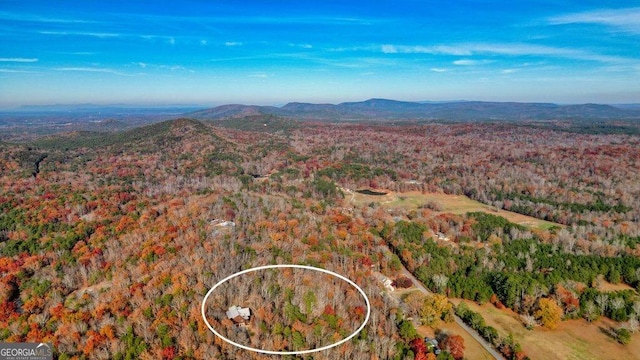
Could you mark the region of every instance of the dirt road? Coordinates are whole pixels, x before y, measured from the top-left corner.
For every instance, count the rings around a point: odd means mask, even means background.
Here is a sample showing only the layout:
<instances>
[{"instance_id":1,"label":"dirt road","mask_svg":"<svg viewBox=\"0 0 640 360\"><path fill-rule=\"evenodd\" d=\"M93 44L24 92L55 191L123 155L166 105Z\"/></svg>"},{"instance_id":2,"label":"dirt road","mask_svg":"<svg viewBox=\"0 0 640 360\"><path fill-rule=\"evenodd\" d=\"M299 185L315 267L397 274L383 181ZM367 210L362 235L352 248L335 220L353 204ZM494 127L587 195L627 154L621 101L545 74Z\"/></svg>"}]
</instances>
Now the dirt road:
<instances>
[{"instance_id":1,"label":"dirt road","mask_svg":"<svg viewBox=\"0 0 640 360\"><path fill-rule=\"evenodd\" d=\"M454 315L455 320L458 325L462 328L472 337L481 344L484 349L488 352L497 360L504 360L504 357L500 354L483 338L474 330L464 323L458 316ZM403 274L407 277L412 280L414 286L426 295L431 295L432 293L416 278L403 266Z\"/></svg>"}]
</instances>

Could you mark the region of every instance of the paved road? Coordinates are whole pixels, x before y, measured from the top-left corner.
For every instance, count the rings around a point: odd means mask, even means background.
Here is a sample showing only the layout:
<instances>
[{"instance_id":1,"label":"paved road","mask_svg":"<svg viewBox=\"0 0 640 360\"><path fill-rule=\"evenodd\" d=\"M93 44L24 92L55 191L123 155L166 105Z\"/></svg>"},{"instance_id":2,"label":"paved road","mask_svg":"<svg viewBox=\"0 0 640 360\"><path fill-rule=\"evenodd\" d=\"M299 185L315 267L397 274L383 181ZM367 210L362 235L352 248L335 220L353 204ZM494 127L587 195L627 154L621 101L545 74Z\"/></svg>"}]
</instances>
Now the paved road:
<instances>
[{"instance_id":1,"label":"paved road","mask_svg":"<svg viewBox=\"0 0 640 360\"><path fill-rule=\"evenodd\" d=\"M455 322L484 347L486 351L490 353L496 360L505 360L503 356L496 351L491 345L474 330L464 323L458 316L454 314ZM404 275L411 279L414 285L422 292L427 295L431 295L432 293L416 278L403 266L402 270Z\"/></svg>"}]
</instances>

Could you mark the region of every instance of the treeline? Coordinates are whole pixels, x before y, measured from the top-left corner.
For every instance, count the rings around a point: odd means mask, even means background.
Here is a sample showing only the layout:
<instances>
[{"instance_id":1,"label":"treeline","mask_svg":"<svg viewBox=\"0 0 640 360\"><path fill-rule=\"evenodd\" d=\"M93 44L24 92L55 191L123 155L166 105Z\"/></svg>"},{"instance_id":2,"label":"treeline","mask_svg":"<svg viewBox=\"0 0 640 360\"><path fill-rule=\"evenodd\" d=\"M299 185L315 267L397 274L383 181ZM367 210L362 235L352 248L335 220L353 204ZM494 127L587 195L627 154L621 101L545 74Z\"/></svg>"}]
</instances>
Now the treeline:
<instances>
[{"instance_id":1,"label":"treeline","mask_svg":"<svg viewBox=\"0 0 640 360\"><path fill-rule=\"evenodd\" d=\"M534 215L534 208L536 204L548 204L560 209L565 209L573 213L581 214L588 211L608 213L606 212L625 213L633 210L633 208L620 203L613 205L604 202L603 197L604 194L600 192L594 202L584 203L559 202L550 198L535 197L527 194L519 193L506 193L495 189L490 192L490 199L494 201L519 200L530 203L532 205L513 205L509 206L509 210L521 213Z\"/></svg>"},{"instance_id":2,"label":"treeline","mask_svg":"<svg viewBox=\"0 0 640 360\"><path fill-rule=\"evenodd\" d=\"M498 332L494 327L486 325L484 318L478 313L471 311L463 300L455 309L455 312L458 317L481 335L486 340L494 346L506 359L513 360L525 360L530 358L523 352L521 345L511 337L511 335L505 338L500 336Z\"/></svg>"},{"instance_id":3,"label":"treeline","mask_svg":"<svg viewBox=\"0 0 640 360\"><path fill-rule=\"evenodd\" d=\"M583 135L503 124L460 124L393 127L389 126L353 125L336 126L315 124L293 132L291 145L302 156L310 156L303 166L303 171L319 172L343 187L354 189L370 186L393 191L417 191L465 194L476 200L504 209L571 226L570 235L579 243L605 243L620 251L629 250L628 244L618 240L622 235L634 238L640 235L640 201L640 190L635 179L639 177L640 141L638 137L623 135ZM606 255L609 250L589 248L581 245L581 251L595 251L599 255ZM372 172L366 169L380 168L386 171Z\"/></svg>"},{"instance_id":4,"label":"treeline","mask_svg":"<svg viewBox=\"0 0 640 360\"><path fill-rule=\"evenodd\" d=\"M495 295L501 304L523 314L533 314L540 309L540 300L544 298L554 298L561 304L565 318L582 316L592 320L600 315L609 317L616 321L628 321L640 313L640 300L634 290L607 294L608 298L600 301L603 305L594 308L595 299L602 294L592 287L603 279L615 284L623 282L640 290L640 259L634 256L606 257L569 254L561 252L551 244L546 244L535 238L525 239L513 239L477 248L460 243L453 247L439 245L431 237L429 228L425 225L414 221L400 221L394 225L387 224L380 230L371 230L388 242L394 252L416 277L435 292L445 293L450 297L462 298L486 304ZM477 221L475 228L478 232L471 235L482 238L492 226L496 226L492 233L502 231L508 222L505 218L498 222L493 216L482 216L472 213L467 215Z\"/></svg>"}]
</instances>

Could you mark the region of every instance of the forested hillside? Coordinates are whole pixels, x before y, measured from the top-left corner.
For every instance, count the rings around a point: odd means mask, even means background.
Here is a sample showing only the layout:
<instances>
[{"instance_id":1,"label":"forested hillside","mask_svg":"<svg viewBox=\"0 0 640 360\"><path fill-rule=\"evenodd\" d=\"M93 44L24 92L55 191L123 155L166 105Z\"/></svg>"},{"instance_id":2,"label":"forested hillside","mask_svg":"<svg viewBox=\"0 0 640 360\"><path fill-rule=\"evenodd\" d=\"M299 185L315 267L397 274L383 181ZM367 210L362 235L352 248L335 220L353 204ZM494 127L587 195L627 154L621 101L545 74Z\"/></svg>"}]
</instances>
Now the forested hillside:
<instances>
[{"instance_id":1,"label":"forested hillside","mask_svg":"<svg viewBox=\"0 0 640 360\"><path fill-rule=\"evenodd\" d=\"M371 302L371 318L361 333L341 346L301 358L310 359L423 359L430 355L413 327L425 319L406 319L407 306L390 294L376 276L380 273L396 280L404 266L435 293L515 310L533 331L555 328L561 320L582 318L590 322L604 316L617 324L608 334L619 343L638 343L640 269L640 137L625 134L593 135L506 124L433 124L404 126L294 122L250 116L247 122L214 123L180 119L112 134L80 132L43 138L31 143L0 143L0 341L53 342L59 358L267 359L272 357L237 349L214 336L204 324L199 308L206 293L218 281L241 270L269 264L304 264L326 269L346 276L363 289ZM331 294L341 303L332 302L327 290L294 273L285 278L263 278L240 296L258 312L244 333L233 335L253 345L286 351L305 349L342 339L362 321L363 306L361 297ZM510 221L490 212L450 213L442 210L446 204L420 200L411 207L378 201L357 205L352 192L365 189L382 194L448 194L468 197L500 209L544 219L554 224L543 228ZM527 352L506 335L483 328L493 344L509 358L523 358ZM606 293L602 284L617 284L625 289ZM463 320L474 318L465 308L458 311ZM449 348L439 358L460 354ZM223 323L222 306L218 311L216 322Z\"/></svg>"}]
</instances>

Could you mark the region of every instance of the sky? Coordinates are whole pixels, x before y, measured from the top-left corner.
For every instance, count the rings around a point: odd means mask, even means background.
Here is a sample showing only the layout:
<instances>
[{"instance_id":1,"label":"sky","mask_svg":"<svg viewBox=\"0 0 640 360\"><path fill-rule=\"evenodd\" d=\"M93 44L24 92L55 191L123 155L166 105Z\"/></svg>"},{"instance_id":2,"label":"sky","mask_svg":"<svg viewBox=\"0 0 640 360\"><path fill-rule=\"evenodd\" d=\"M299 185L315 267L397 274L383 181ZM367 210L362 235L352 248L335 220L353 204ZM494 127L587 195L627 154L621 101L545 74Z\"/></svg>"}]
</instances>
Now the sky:
<instances>
[{"instance_id":1,"label":"sky","mask_svg":"<svg viewBox=\"0 0 640 360\"><path fill-rule=\"evenodd\" d=\"M280 105L291 102L335 103L380 98L413 101L473 100L570 103L640 103L640 2L632 1L374 1L304 1L136 1L0 0L0 109L27 105L62 104L217 105L230 103Z\"/></svg>"}]
</instances>

